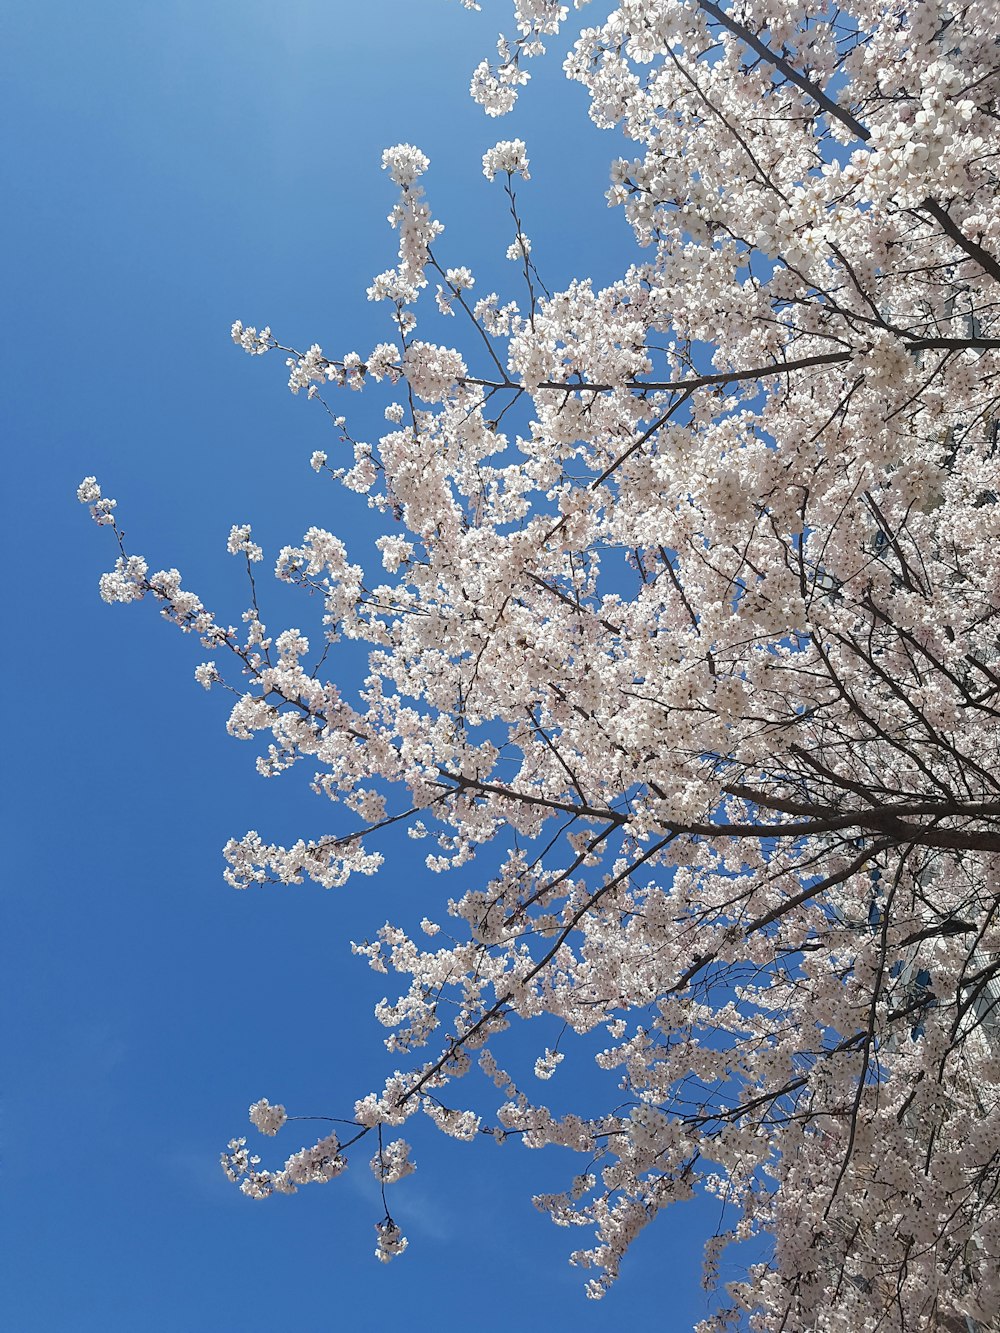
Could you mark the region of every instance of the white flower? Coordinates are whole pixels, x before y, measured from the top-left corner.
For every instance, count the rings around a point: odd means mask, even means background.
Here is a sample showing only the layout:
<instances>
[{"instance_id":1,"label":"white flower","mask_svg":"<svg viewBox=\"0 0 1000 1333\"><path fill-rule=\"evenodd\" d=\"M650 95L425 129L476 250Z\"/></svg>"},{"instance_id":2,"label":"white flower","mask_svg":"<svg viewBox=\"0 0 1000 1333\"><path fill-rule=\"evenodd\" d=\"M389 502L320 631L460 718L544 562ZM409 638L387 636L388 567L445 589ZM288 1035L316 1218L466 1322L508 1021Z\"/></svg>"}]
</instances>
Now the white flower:
<instances>
[{"instance_id":1,"label":"white flower","mask_svg":"<svg viewBox=\"0 0 1000 1333\"><path fill-rule=\"evenodd\" d=\"M343 483L347 488L355 491L360 494L368 492L374 485L378 476L377 468L370 458L362 458L350 469L343 475Z\"/></svg>"},{"instance_id":2,"label":"white flower","mask_svg":"<svg viewBox=\"0 0 1000 1333\"><path fill-rule=\"evenodd\" d=\"M517 97L516 89L499 76L504 71L494 72L488 61L484 60L475 68L470 85L470 93L474 100L482 106L488 116L497 117L507 114L514 107Z\"/></svg>"},{"instance_id":3,"label":"white flower","mask_svg":"<svg viewBox=\"0 0 1000 1333\"><path fill-rule=\"evenodd\" d=\"M326 360L319 345L314 343L301 358L292 357L287 359L286 364L290 372L288 384L292 393L296 394L303 388L308 388L313 381L325 383L341 374L336 367Z\"/></svg>"},{"instance_id":4,"label":"white flower","mask_svg":"<svg viewBox=\"0 0 1000 1333\"><path fill-rule=\"evenodd\" d=\"M411 1147L405 1140L399 1139L389 1143L379 1150L371 1160L370 1167L377 1180L382 1184L394 1184L413 1173L416 1168L410 1157Z\"/></svg>"},{"instance_id":5,"label":"white flower","mask_svg":"<svg viewBox=\"0 0 1000 1333\"><path fill-rule=\"evenodd\" d=\"M251 525L233 525L230 532L227 545L228 552L233 555L244 554L249 561L254 562L260 561L263 555L262 548L250 540L251 534Z\"/></svg>"},{"instance_id":6,"label":"white flower","mask_svg":"<svg viewBox=\"0 0 1000 1333\"><path fill-rule=\"evenodd\" d=\"M195 667L194 674L195 680L207 690L210 690L212 684L219 679L215 661L208 661Z\"/></svg>"},{"instance_id":7,"label":"white flower","mask_svg":"<svg viewBox=\"0 0 1000 1333\"><path fill-rule=\"evenodd\" d=\"M512 331L512 321L518 316L518 305L513 301L500 309L496 293L491 293L477 302L473 309L474 316L491 336L507 336Z\"/></svg>"},{"instance_id":8,"label":"white flower","mask_svg":"<svg viewBox=\"0 0 1000 1333\"><path fill-rule=\"evenodd\" d=\"M310 465L314 471L319 472L327 465L327 456L325 452L317 450L312 453L310 460Z\"/></svg>"},{"instance_id":9,"label":"white flower","mask_svg":"<svg viewBox=\"0 0 1000 1333\"><path fill-rule=\"evenodd\" d=\"M103 600L109 603L126 603L141 600L146 589L145 584L148 567L147 562L141 557L135 556L123 557L116 559L114 571L102 575L99 584L100 594Z\"/></svg>"},{"instance_id":10,"label":"white flower","mask_svg":"<svg viewBox=\"0 0 1000 1333\"><path fill-rule=\"evenodd\" d=\"M371 301L389 300L399 304L406 304L415 300L418 293L417 287L410 281L396 270L387 270L377 275L367 290L367 298Z\"/></svg>"},{"instance_id":11,"label":"white flower","mask_svg":"<svg viewBox=\"0 0 1000 1333\"><path fill-rule=\"evenodd\" d=\"M465 266L446 269L445 274L445 280L452 289L459 290L465 290L473 288L475 280L471 271Z\"/></svg>"},{"instance_id":12,"label":"white flower","mask_svg":"<svg viewBox=\"0 0 1000 1333\"><path fill-rule=\"evenodd\" d=\"M526 180L530 179L528 170L529 160L526 153L526 145L522 140L500 141L483 155L483 173L491 182L498 173L514 174L519 173Z\"/></svg>"},{"instance_id":13,"label":"white flower","mask_svg":"<svg viewBox=\"0 0 1000 1333\"><path fill-rule=\"evenodd\" d=\"M541 1080L547 1080L552 1077L558 1064L564 1059L563 1053L554 1051L546 1048L544 1055L536 1060L534 1067L534 1075Z\"/></svg>"},{"instance_id":14,"label":"white flower","mask_svg":"<svg viewBox=\"0 0 1000 1333\"><path fill-rule=\"evenodd\" d=\"M388 1218L376 1225L377 1235L377 1244L374 1255L382 1262L387 1262L404 1252L407 1247L408 1242L397 1225Z\"/></svg>"},{"instance_id":15,"label":"white flower","mask_svg":"<svg viewBox=\"0 0 1000 1333\"><path fill-rule=\"evenodd\" d=\"M309 649L308 639L296 628L289 628L279 634L275 640L275 646L283 662L292 662L299 657L305 655Z\"/></svg>"},{"instance_id":16,"label":"white flower","mask_svg":"<svg viewBox=\"0 0 1000 1333\"><path fill-rule=\"evenodd\" d=\"M451 349L415 340L407 349L404 361L405 374L414 393L428 402L440 402L447 398L457 384L467 373L466 365L459 353Z\"/></svg>"},{"instance_id":17,"label":"white flower","mask_svg":"<svg viewBox=\"0 0 1000 1333\"><path fill-rule=\"evenodd\" d=\"M256 328L244 326L241 321L236 321L231 327L231 338L250 355L261 355L274 346L270 328L266 327L258 332Z\"/></svg>"},{"instance_id":18,"label":"white flower","mask_svg":"<svg viewBox=\"0 0 1000 1333\"><path fill-rule=\"evenodd\" d=\"M351 390L359 391L363 388L364 378L366 368L359 353L349 352L342 357L342 368L344 381Z\"/></svg>"},{"instance_id":19,"label":"white flower","mask_svg":"<svg viewBox=\"0 0 1000 1333\"><path fill-rule=\"evenodd\" d=\"M398 364L400 356L399 350L394 344L380 343L373 349L367 360L367 370L376 381L380 381L387 376L395 382L399 377L399 368Z\"/></svg>"},{"instance_id":20,"label":"white flower","mask_svg":"<svg viewBox=\"0 0 1000 1333\"><path fill-rule=\"evenodd\" d=\"M377 549L381 552L383 566L390 573L396 572L400 565L408 563L414 552L414 546L403 537L394 534L390 534L379 538L376 542Z\"/></svg>"},{"instance_id":21,"label":"white flower","mask_svg":"<svg viewBox=\"0 0 1000 1333\"><path fill-rule=\"evenodd\" d=\"M336 1134L331 1134L313 1146L294 1154L287 1160L284 1170L291 1182L297 1185L309 1183L324 1183L333 1179L344 1171L347 1165L346 1159L339 1154L339 1141Z\"/></svg>"},{"instance_id":22,"label":"white flower","mask_svg":"<svg viewBox=\"0 0 1000 1333\"><path fill-rule=\"evenodd\" d=\"M270 1105L266 1098L251 1105L249 1109L249 1118L262 1135L275 1136L287 1120L286 1109L281 1105Z\"/></svg>"},{"instance_id":23,"label":"white flower","mask_svg":"<svg viewBox=\"0 0 1000 1333\"><path fill-rule=\"evenodd\" d=\"M77 498L80 503L89 504L91 516L97 524L103 526L113 524L114 520L112 510L118 505L115 500L102 497L101 490L94 476L84 478L77 489Z\"/></svg>"},{"instance_id":24,"label":"white flower","mask_svg":"<svg viewBox=\"0 0 1000 1333\"><path fill-rule=\"evenodd\" d=\"M428 169L430 162L426 155L414 146L407 144L400 144L382 151L382 169L388 170L392 181L404 188L408 188Z\"/></svg>"}]
</instances>

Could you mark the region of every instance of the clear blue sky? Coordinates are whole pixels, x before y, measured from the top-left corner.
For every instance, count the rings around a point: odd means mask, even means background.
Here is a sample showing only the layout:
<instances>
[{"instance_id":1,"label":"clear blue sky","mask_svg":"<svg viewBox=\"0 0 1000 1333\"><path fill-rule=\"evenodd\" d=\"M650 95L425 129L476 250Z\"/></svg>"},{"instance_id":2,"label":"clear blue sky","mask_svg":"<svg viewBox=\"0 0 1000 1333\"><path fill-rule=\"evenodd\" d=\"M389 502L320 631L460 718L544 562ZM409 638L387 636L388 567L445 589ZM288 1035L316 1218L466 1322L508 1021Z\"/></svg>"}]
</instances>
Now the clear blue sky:
<instances>
[{"instance_id":1,"label":"clear blue sky","mask_svg":"<svg viewBox=\"0 0 1000 1333\"><path fill-rule=\"evenodd\" d=\"M261 1094L301 1112L341 1114L390 1067L370 1008L386 988L347 947L392 917L415 921L461 887L415 868L409 844L390 844L384 875L337 892L306 887L238 895L222 883L221 845L253 826L274 840L327 831L326 812L295 775L267 784L254 774L252 749L225 736L223 701L194 684L195 647L143 608L105 607L95 589L114 547L74 501L77 482L92 472L118 501L131 546L157 567L175 565L222 619L236 619L244 604L238 564L224 554L230 524L250 521L269 557L315 522L341 533L365 556L372 536L367 510L309 471L309 454L333 443L319 407L287 395L280 360L246 358L227 337L233 319L271 327L286 341L364 353L390 331L363 289L395 256L385 219L393 190L377 168L382 147L409 140L431 155L427 192L448 229L439 249L450 264L470 263L482 289L512 280L501 192L481 177L480 154L501 136L527 140L534 179L523 191L525 224L550 287L587 274L610 280L634 255L624 221L602 201L615 141L589 125L583 90L562 80L558 58L542 62L514 117L489 122L467 97L469 74L509 20L507 0L470 15L453 0L156 0L39 0L6 7L2 234L6 320L2 384L8 503L4 531L9 657L5 817L2 1304L0 1321L9 1332L308 1333L330 1330L611 1330L634 1324L681 1331L707 1309L698 1285L698 1210L682 1208L644 1233L612 1298L594 1306L565 1258L586 1236L555 1228L529 1204L532 1191L562 1188L577 1167L568 1155L456 1143L414 1126L418 1174L394 1189L394 1212L412 1242L407 1256L384 1268L371 1257L379 1208L364 1156L339 1182L255 1204L222 1178L217 1155ZM313 611L291 589L265 588L273 625L315 630ZM375 432L374 403L348 401L357 433ZM264 1149L293 1151L302 1141L291 1127Z\"/></svg>"}]
</instances>

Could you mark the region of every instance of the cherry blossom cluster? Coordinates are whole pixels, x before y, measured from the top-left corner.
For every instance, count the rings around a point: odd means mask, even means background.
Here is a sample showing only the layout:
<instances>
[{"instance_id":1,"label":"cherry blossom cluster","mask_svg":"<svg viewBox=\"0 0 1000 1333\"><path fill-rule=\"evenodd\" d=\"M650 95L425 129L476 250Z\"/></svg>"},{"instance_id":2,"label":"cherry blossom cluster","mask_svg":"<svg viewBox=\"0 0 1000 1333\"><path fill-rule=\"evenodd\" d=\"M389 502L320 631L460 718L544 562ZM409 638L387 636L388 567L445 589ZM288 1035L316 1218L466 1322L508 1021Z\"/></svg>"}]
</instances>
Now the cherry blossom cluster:
<instances>
[{"instance_id":1,"label":"cherry blossom cluster","mask_svg":"<svg viewBox=\"0 0 1000 1333\"><path fill-rule=\"evenodd\" d=\"M387 1262L400 1254L407 1248L408 1242L406 1238L392 1219L388 1218L376 1225L377 1237L375 1257L383 1262Z\"/></svg>"},{"instance_id":2,"label":"cherry blossom cluster","mask_svg":"<svg viewBox=\"0 0 1000 1333\"><path fill-rule=\"evenodd\" d=\"M285 1108L279 1105L272 1106L266 1099L261 1099L250 1107L249 1113L251 1121L261 1133L270 1136L276 1135L287 1119Z\"/></svg>"},{"instance_id":3,"label":"cherry blossom cluster","mask_svg":"<svg viewBox=\"0 0 1000 1333\"><path fill-rule=\"evenodd\" d=\"M568 7L555 0L515 0L514 9L516 36L511 39L501 35L496 46L496 60L483 60L474 71L470 90L473 98L490 117L506 115L516 104L519 89L529 82L530 75L524 67L526 61L545 52L543 37L557 36L569 13ZM465 7L478 9L479 5L473 0L462 0ZM578 9L588 0L574 0L574 7Z\"/></svg>"},{"instance_id":4,"label":"cherry blossom cluster","mask_svg":"<svg viewBox=\"0 0 1000 1333\"><path fill-rule=\"evenodd\" d=\"M504 173L508 175L518 174L525 180L530 179L528 169L529 161L526 152L526 144L521 140L499 141L483 155L483 172L488 180L493 181L498 173Z\"/></svg>"},{"instance_id":5,"label":"cherry blossom cluster","mask_svg":"<svg viewBox=\"0 0 1000 1333\"><path fill-rule=\"evenodd\" d=\"M117 501L102 496L101 489L94 476L84 478L77 490L77 497L80 503L89 505L91 517L100 526L114 525L113 511L116 507Z\"/></svg>"},{"instance_id":6,"label":"cherry blossom cluster","mask_svg":"<svg viewBox=\"0 0 1000 1333\"><path fill-rule=\"evenodd\" d=\"M248 562L256 563L263 559L263 551L259 545L251 541L251 525L232 525L227 545L228 552L233 555L244 555Z\"/></svg>"},{"instance_id":7,"label":"cherry blossom cluster","mask_svg":"<svg viewBox=\"0 0 1000 1333\"><path fill-rule=\"evenodd\" d=\"M270 328L264 328L259 331L253 327L245 327L241 321L235 321L231 329L231 338L250 355L262 355L274 346Z\"/></svg>"},{"instance_id":8,"label":"cherry blossom cluster","mask_svg":"<svg viewBox=\"0 0 1000 1333\"><path fill-rule=\"evenodd\" d=\"M411 1149L406 1140L398 1139L381 1148L372 1159L370 1165L377 1180L383 1184L394 1184L414 1171L415 1167L409 1156Z\"/></svg>"}]
</instances>

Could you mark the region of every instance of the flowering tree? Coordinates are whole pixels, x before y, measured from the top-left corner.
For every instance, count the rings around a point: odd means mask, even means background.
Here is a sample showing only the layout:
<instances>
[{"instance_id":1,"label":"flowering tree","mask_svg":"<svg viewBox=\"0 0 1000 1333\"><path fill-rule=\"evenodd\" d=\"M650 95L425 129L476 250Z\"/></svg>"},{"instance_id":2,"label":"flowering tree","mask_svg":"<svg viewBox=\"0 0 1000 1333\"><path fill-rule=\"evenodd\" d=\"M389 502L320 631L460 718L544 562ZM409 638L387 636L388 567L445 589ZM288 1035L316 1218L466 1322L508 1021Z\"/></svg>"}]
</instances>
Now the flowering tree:
<instances>
[{"instance_id":1,"label":"flowering tree","mask_svg":"<svg viewBox=\"0 0 1000 1333\"><path fill-rule=\"evenodd\" d=\"M477 291L469 268L450 266L420 183L429 161L408 144L387 150L400 258L368 291L390 311L392 337L365 356L300 352L237 322L232 336L250 354L284 353L293 392L330 390L388 388L387 427L377 445L355 441L335 416L348 465L317 452L311 460L385 515L382 582L351 562L342 540L317 526L277 557L276 578L320 596L323 647L345 636L370 644L368 676L357 692L326 679L298 628L271 635L253 601L240 632L213 617L173 570L154 573L125 549L112 502L89 477L78 494L123 547L100 592L112 603L152 598L207 649L197 680L234 691L230 733L269 737L257 765L267 775L306 760L317 791L346 809L328 837L284 847L251 832L226 846L231 885L345 880L379 872L378 830L403 821L462 888L423 921L424 942L388 925L354 951L404 979L400 998L377 1009L400 1067L328 1136L269 1170L236 1138L223 1161L254 1198L333 1178L364 1140L383 1186L413 1170L400 1127L420 1113L458 1139L484 1132L573 1149L587 1161L563 1193L535 1200L559 1224L587 1224L597 1237L572 1259L592 1271L589 1295L607 1290L633 1237L666 1206L705 1191L723 1201L724 1225L706 1244L705 1285L718 1291L717 1312L698 1328L902 1330L975 1327L1000 1316L1000 1040L991 1011L1000 993L1000 515L998 473L1000 255L997 0L778 5L771 0L627 0L602 23L579 33L565 70L590 90L592 119L636 142L636 158L614 162L608 201L623 208L642 251L611 287L544 288L521 224L517 187L529 176L525 144L504 140L484 156L483 171L506 192L522 289L515 300ZM573 1034L606 1033L597 1064L621 1080L603 1113L555 1115L498 1063L504 1029L549 1015ZM510 109L532 58L568 17L553 0L516 0L516 34L474 73L473 94L491 116ZM456 330L455 347L416 337L416 309L430 283ZM721 1251L763 1237L742 1282L718 1283ZM251 566L263 556L248 527L233 527L228 549ZM376 1253L385 1260L406 1247L387 1206ZM250 1111L258 1131L276 1134L287 1115L262 1099ZM538 1045L537 1078L551 1077L570 1044ZM463 1090L475 1067L497 1095Z\"/></svg>"}]
</instances>

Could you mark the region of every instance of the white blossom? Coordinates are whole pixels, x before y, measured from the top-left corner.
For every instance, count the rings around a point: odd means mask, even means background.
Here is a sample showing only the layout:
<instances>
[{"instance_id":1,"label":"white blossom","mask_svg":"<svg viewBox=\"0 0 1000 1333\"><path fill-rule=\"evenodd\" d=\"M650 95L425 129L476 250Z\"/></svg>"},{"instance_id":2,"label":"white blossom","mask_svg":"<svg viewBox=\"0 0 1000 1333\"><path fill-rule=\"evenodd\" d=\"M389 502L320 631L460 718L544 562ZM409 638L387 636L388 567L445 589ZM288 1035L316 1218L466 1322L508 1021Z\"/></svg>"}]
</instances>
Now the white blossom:
<instances>
[{"instance_id":1,"label":"white blossom","mask_svg":"<svg viewBox=\"0 0 1000 1333\"><path fill-rule=\"evenodd\" d=\"M445 272L445 280L449 287L457 291L468 290L474 286L475 281L471 271L467 266L449 268Z\"/></svg>"},{"instance_id":2,"label":"white blossom","mask_svg":"<svg viewBox=\"0 0 1000 1333\"><path fill-rule=\"evenodd\" d=\"M232 525L227 544L228 552L233 555L244 555L251 562L259 562L263 557L262 547L251 541L251 525Z\"/></svg>"},{"instance_id":3,"label":"white blossom","mask_svg":"<svg viewBox=\"0 0 1000 1333\"><path fill-rule=\"evenodd\" d=\"M385 150L382 155L382 169L388 171L393 182L403 187L410 187L430 167L429 159L420 150L409 144L400 144Z\"/></svg>"},{"instance_id":4,"label":"white blossom","mask_svg":"<svg viewBox=\"0 0 1000 1333\"><path fill-rule=\"evenodd\" d=\"M114 525L114 517L112 512L118 504L115 500L102 496L101 489L95 477L90 476L83 479L77 489L77 498L80 503L89 505L91 517L100 526Z\"/></svg>"},{"instance_id":5,"label":"white blossom","mask_svg":"<svg viewBox=\"0 0 1000 1333\"><path fill-rule=\"evenodd\" d=\"M232 339L250 355L261 355L267 351L274 345L270 328L266 327L259 331L255 328L244 326L239 320L232 325L231 332Z\"/></svg>"},{"instance_id":6,"label":"white blossom","mask_svg":"<svg viewBox=\"0 0 1000 1333\"><path fill-rule=\"evenodd\" d=\"M411 1147L404 1139L396 1139L384 1145L371 1160L370 1167L376 1179L382 1184L393 1184L413 1173L415 1167L410 1158Z\"/></svg>"},{"instance_id":7,"label":"white blossom","mask_svg":"<svg viewBox=\"0 0 1000 1333\"><path fill-rule=\"evenodd\" d=\"M497 174L518 174L525 180L530 179L528 168L529 162L524 141L517 139L499 141L483 155L483 172L489 181L494 180Z\"/></svg>"},{"instance_id":8,"label":"white blossom","mask_svg":"<svg viewBox=\"0 0 1000 1333\"><path fill-rule=\"evenodd\" d=\"M393 344L385 343L379 343L370 354L367 361L367 370L377 382L387 377L395 382L399 374L398 365L400 357L399 349Z\"/></svg>"},{"instance_id":9,"label":"white blossom","mask_svg":"<svg viewBox=\"0 0 1000 1333\"><path fill-rule=\"evenodd\" d=\"M266 1099L262 1099L250 1106L249 1115L251 1121L261 1134L274 1136L284 1124L287 1118L285 1108L280 1105L271 1105Z\"/></svg>"},{"instance_id":10,"label":"white blossom","mask_svg":"<svg viewBox=\"0 0 1000 1333\"><path fill-rule=\"evenodd\" d=\"M377 1244L374 1256L383 1262L387 1262L404 1252L409 1242L395 1223L388 1219L376 1225L377 1237Z\"/></svg>"}]
</instances>

